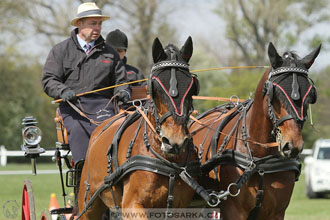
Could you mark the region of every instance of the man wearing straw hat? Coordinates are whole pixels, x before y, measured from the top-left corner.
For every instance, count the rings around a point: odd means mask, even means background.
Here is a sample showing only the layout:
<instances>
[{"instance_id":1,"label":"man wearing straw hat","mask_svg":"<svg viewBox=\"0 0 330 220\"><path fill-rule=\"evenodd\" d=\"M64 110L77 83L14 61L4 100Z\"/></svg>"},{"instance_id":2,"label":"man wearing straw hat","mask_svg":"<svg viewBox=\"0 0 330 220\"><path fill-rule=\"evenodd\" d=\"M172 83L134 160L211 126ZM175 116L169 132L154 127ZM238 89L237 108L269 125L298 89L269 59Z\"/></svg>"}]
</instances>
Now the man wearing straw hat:
<instances>
[{"instance_id":1,"label":"man wearing straw hat","mask_svg":"<svg viewBox=\"0 0 330 220\"><path fill-rule=\"evenodd\" d=\"M46 94L55 99L63 99L59 106L60 111L63 118L64 124L68 132L68 140L75 164L76 163L84 160L86 154L90 136L98 123L114 115L114 105L108 101L114 94L118 94L119 100L125 103L130 99L131 92L129 86L125 85L109 90L105 90L90 94L78 97L76 95L86 92L127 82L127 76L125 67L118 54L114 49L105 43L101 35L102 22L109 19L109 16L102 15L101 11L95 3L89 2L79 5L77 12L77 17L72 20L71 24L76 27L71 33L71 37L54 46L50 51L43 69L42 78L42 82L43 88ZM87 117L82 117L74 108L71 104L75 105Z\"/></svg>"}]
</instances>

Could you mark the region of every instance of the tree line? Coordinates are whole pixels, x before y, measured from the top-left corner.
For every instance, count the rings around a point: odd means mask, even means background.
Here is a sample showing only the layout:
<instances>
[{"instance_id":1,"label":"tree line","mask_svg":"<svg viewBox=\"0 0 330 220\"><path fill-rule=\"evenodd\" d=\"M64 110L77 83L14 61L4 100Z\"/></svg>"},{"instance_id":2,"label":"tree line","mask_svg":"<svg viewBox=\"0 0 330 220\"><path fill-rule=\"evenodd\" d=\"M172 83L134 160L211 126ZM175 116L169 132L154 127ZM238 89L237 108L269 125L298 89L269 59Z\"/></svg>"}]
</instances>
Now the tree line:
<instances>
[{"instance_id":1,"label":"tree line","mask_svg":"<svg viewBox=\"0 0 330 220\"><path fill-rule=\"evenodd\" d=\"M69 21L75 16L76 8L82 1L77 0L71 1L32 0L28 1L20 0L1 0L0 5L0 14L2 18L0 28L0 34L4 40L0 42L0 89L1 93L0 104L0 144L12 149L18 149L22 142L21 133L21 121L25 116L32 115L36 117L43 132L42 145L47 148L55 146L56 134L54 119L56 106L51 104L51 99L43 93L40 81L44 57L54 44L68 37L72 28ZM299 45L304 45L309 51L322 41L323 45L321 53L325 52L330 37L314 33L305 36L306 31L317 25L323 24L328 26L329 16L327 10L330 0L310 0L306 1L292 0L266 1L251 0L248 5L244 0L222 0L214 3L214 9L209 13L215 13L219 19L225 22L225 34L208 40L202 33L194 39L194 52L191 62L191 70L203 69L211 67L261 65L269 65L267 50L268 43L273 42L280 51L293 50ZM156 36L161 37L162 41L176 44L181 33L173 24L173 20L169 19L174 12L184 17L184 8L188 7L190 3L177 1L155 0L95 0L96 4L102 8L104 14L110 14L116 25L129 36L129 63L138 67L147 76L152 65L151 54L151 43ZM226 97L236 95L242 99L252 97L258 82L266 69L246 69L240 70L209 71L197 73L202 87L200 95ZM303 130L306 148L310 148L315 140L320 137L329 138L330 124L330 118L327 108L330 102L330 89L327 82L330 66L323 69L315 71L312 66L310 76L314 81L318 90L318 101L312 108L313 126L307 121ZM210 101L196 101L194 105L197 111L202 112L221 103ZM36 55L30 52L35 47L31 42L36 43L40 53ZM217 21L214 28L218 28ZM306 55L299 52L302 56Z\"/></svg>"}]
</instances>

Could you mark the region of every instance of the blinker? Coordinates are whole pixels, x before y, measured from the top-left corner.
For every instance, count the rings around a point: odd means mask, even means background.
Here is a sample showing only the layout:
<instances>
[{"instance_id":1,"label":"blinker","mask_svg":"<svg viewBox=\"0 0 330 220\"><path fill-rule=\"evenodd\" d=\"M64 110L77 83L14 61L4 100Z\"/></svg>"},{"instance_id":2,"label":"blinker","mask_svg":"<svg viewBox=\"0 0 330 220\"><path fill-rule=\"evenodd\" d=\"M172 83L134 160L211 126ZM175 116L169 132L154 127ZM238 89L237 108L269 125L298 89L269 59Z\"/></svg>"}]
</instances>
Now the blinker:
<instances>
[{"instance_id":1,"label":"blinker","mask_svg":"<svg viewBox=\"0 0 330 220\"><path fill-rule=\"evenodd\" d=\"M303 109L305 108L304 104L306 99L315 86L311 85L308 79L308 70L297 67L281 67L277 69L272 69L269 74L269 78L265 84L265 91L271 100L272 100L275 87L285 96L291 109L293 110L293 114L295 120L304 121L305 119L304 115L306 111Z\"/></svg>"}]
</instances>

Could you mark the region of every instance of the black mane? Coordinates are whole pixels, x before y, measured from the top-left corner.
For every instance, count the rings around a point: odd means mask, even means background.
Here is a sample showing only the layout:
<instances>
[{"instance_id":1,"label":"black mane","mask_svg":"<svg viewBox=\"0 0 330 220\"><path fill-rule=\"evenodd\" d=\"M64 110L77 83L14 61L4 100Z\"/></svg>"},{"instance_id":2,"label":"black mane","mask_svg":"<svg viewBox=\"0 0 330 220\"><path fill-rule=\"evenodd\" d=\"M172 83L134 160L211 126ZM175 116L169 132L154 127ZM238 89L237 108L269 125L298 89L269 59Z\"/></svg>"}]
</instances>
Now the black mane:
<instances>
[{"instance_id":1,"label":"black mane","mask_svg":"<svg viewBox=\"0 0 330 220\"><path fill-rule=\"evenodd\" d=\"M167 54L167 58L166 61L172 60L171 59L171 52L170 52L171 50L175 51L176 57L176 61L182 62L186 63L184 59L183 60L183 55L177 46L176 46L172 44L168 44L164 49L165 53Z\"/></svg>"}]
</instances>

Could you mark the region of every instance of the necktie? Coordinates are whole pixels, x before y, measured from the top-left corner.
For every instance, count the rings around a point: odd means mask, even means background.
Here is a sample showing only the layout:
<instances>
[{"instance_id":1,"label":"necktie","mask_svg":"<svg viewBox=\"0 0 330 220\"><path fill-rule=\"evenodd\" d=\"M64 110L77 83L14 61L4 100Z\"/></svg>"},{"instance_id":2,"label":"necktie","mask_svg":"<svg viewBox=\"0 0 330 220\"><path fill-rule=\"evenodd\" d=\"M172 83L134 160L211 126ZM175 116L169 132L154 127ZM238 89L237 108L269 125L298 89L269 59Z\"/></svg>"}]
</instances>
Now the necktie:
<instances>
[{"instance_id":1,"label":"necktie","mask_svg":"<svg viewBox=\"0 0 330 220\"><path fill-rule=\"evenodd\" d=\"M85 44L84 49L85 47L85 52L88 54L90 51L92 47L90 44Z\"/></svg>"}]
</instances>

